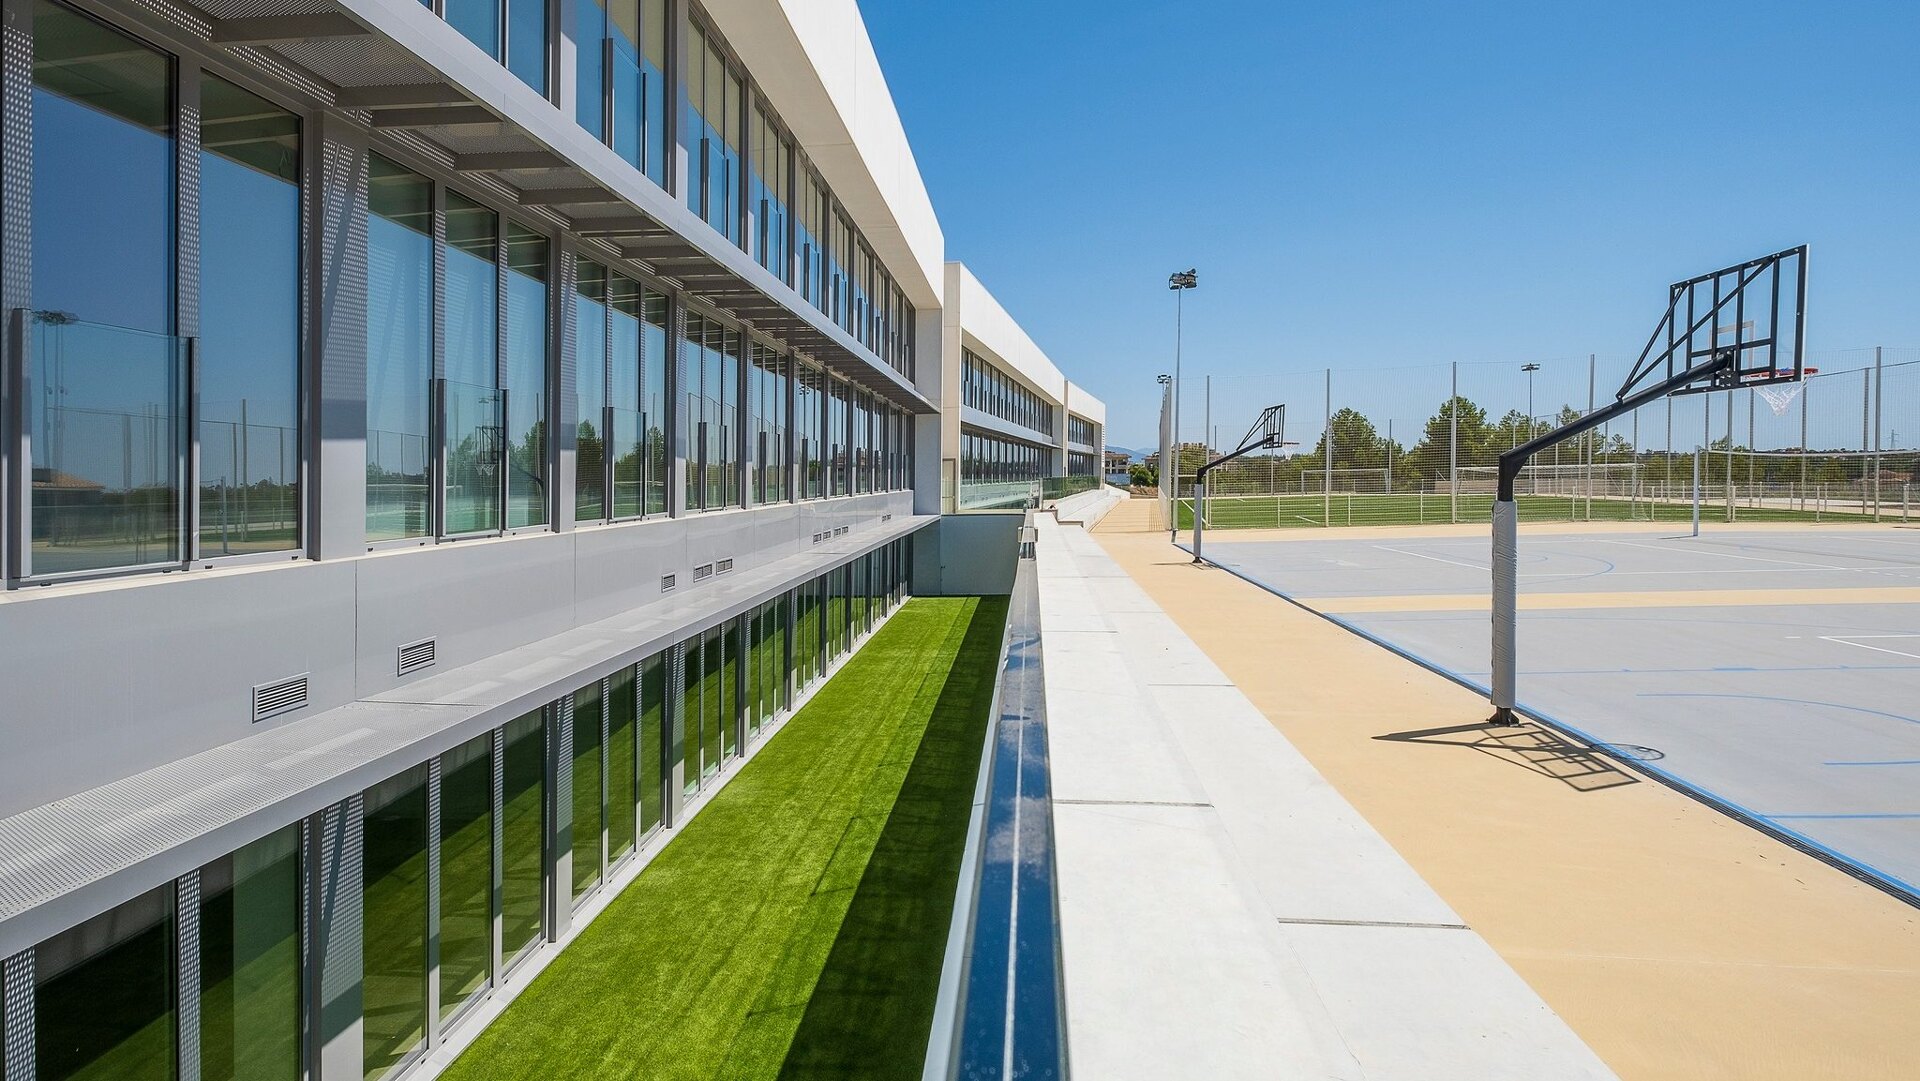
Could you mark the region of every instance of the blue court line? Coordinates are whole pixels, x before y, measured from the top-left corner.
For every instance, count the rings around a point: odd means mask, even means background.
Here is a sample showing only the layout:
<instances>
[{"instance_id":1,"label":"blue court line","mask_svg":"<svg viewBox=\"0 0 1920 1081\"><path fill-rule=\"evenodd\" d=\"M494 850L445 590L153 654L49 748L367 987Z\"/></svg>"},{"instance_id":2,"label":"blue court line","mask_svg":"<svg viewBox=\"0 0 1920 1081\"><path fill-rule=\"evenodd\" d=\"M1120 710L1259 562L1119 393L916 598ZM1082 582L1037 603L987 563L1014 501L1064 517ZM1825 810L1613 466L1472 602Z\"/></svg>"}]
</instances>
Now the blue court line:
<instances>
[{"instance_id":1,"label":"blue court line","mask_svg":"<svg viewBox=\"0 0 1920 1081\"><path fill-rule=\"evenodd\" d=\"M1771 820L1871 820L1894 819L1920 819L1920 813L1795 813L1777 814L1766 816Z\"/></svg>"},{"instance_id":2,"label":"blue court line","mask_svg":"<svg viewBox=\"0 0 1920 1081\"><path fill-rule=\"evenodd\" d=\"M1727 797L1642 760L1618 758L1621 766L1641 773L1848 873L1888 892L1911 905L1920 906L1920 885L1846 854ZM1309 613L1326 620L1371 643L1478 694L1490 695L1490 688L1371 633L1335 615L1320 612L1255 577L1228 566L1210 564ZM1515 709L1545 726L1595 747L1608 743L1531 706L1516 701ZM1189 545L1175 543L1175 547L1192 554Z\"/></svg>"},{"instance_id":3,"label":"blue court line","mask_svg":"<svg viewBox=\"0 0 1920 1081\"><path fill-rule=\"evenodd\" d=\"M1910 759L1906 760L1850 761L1828 761L1821 764L1828 766L1841 767L1880 766L1897 766L1920 765L1920 759Z\"/></svg>"}]
</instances>

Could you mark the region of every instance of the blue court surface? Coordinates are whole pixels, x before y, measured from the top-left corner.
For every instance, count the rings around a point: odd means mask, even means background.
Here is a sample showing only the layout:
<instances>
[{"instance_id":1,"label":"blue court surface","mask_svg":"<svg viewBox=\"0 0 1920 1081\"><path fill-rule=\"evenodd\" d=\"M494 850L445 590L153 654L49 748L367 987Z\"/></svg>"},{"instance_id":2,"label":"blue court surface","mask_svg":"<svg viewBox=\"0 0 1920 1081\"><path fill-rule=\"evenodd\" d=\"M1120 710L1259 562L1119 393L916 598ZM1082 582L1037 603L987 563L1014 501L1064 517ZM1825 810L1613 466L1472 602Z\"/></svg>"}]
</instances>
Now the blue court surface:
<instances>
[{"instance_id":1,"label":"blue court surface","mask_svg":"<svg viewBox=\"0 0 1920 1081\"><path fill-rule=\"evenodd\" d=\"M1694 538L1655 532L1522 535L1519 697L1522 710L1575 730L1909 892L1920 895L1920 529L1720 531ZM1270 541L1208 540L1208 559L1479 687L1489 681L1488 543L1485 538L1403 536Z\"/></svg>"}]
</instances>

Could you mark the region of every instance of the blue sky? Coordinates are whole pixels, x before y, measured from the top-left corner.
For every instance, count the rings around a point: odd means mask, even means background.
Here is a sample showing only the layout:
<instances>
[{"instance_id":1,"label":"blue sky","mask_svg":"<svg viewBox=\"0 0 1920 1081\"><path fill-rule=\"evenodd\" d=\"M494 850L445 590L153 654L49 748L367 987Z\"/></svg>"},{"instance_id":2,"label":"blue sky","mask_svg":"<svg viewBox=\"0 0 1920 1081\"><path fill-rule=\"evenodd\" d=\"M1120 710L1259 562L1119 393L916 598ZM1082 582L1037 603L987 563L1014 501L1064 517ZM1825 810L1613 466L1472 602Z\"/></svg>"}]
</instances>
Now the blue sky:
<instances>
[{"instance_id":1,"label":"blue sky","mask_svg":"<svg viewBox=\"0 0 1920 1081\"><path fill-rule=\"evenodd\" d=\"M1173 305L1166 274L1197 265L1202 286L1187 297L1185 367L1188 376L1636 353L1663 308L1666 283L1800 242L1812 243L1809 349L1920 345L1920 65L1920 5L1909 3L1612 3L1220 2L1179 6L1070 0L931 3L866 0L862 10L946 233L948 258L966 261L1067 373L1109 402L1109 443L1138 448L1155 443L1157 373L1172 369Z\"/></svg>"}]
</instances>

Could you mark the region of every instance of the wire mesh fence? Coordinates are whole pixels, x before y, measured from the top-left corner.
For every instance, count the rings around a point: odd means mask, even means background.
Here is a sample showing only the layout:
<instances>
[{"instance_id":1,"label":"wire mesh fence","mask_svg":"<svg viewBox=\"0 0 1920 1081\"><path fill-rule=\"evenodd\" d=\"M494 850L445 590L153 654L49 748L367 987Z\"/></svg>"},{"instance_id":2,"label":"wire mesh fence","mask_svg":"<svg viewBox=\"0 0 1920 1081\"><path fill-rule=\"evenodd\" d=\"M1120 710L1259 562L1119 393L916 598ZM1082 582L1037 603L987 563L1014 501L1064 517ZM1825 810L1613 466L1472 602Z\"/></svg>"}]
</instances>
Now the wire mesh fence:
<instances>
[{"instance_id":1,"label":"wire mesh fence","mask_svg":"<svg viewBox=\"0 0 1920 1081\"><path fill-rule=\"evenodd\" d=\"M1201 464L1231 450L1264 406L1287 404L1287 449L1246 457L1209 472L1205 503L1208 528L1263 528L1488 521L1502 452L1610 403L1632 358L1591 355L1516 363L1465 363L1344 371L1326 369L1245 376L1190 378L1164 395L1161 460L1177 460L1162 486L1180 530L1193 526L1193 477ZM1920 521L1920 348L1868 348L1807 355L1812 374L1802 382L1665 398L1540 454L1520 476L1515 493L1523 521L1679 521L1691 518L1697 499L1704 519L1723 521Z\"/></svg>"}]
</instances>

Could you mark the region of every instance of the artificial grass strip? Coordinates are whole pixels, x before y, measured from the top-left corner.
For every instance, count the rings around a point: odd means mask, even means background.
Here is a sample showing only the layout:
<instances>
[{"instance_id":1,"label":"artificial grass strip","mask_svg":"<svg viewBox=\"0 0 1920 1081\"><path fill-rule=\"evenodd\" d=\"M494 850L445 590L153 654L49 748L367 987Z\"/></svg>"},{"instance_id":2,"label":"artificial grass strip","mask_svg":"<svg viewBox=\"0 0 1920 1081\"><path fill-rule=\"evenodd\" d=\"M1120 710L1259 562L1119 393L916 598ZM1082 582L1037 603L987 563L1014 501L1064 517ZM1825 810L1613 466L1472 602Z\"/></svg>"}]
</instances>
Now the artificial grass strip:
<instances>
[{"instance_id":1,"label":"artificial grass strip","mask_svg":"<svg viewBox=\"0 0 1920 1081\"><path fill-rule=\"evenodd\" d=\"M1006 612L1006 598L916 598L909 601L662 851L627 890L536 979L443 1075L450 1081L649 1079L918 1078L922 1070Z\"/></svg>"}]
</instances>

